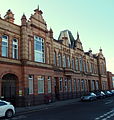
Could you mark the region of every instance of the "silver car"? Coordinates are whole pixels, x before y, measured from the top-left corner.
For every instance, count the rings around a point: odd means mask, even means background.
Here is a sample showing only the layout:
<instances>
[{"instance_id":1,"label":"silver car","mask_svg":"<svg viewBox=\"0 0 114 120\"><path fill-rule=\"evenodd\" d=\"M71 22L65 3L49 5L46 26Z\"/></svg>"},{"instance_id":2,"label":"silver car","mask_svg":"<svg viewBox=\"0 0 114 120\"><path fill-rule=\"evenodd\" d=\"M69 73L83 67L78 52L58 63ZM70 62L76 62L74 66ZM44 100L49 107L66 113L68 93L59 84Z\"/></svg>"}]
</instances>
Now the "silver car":
<instances>
[{"instance_id":1,"label":"silver car","mask_svg":"<svg viewBox=\"0 0 114 120\"><path fill-rule=\"evenodd\" d=\"M81 97L81 101L91 101L96 100L97 97L95 93L91 92L91 93L88 94L90 95L84 96Z\"/></svg>"}]
</instances>

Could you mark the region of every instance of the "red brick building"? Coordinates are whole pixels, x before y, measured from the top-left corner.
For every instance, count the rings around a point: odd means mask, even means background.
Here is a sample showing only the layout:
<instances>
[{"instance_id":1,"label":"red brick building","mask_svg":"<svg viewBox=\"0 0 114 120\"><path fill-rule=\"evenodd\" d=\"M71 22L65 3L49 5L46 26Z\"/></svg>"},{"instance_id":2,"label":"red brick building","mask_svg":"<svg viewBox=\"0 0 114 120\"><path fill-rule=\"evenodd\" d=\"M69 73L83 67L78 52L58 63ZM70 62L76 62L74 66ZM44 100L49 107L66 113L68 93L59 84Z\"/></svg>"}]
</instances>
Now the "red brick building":
<instances>
[{"instance_id":1,"label":"red brick building","mask_svg":"<svg viewBox=\"0 0 114 120\"><path fill-rule=\"evenodd\" d=\"M68 30L61 31L59 38L56 41L53 37L53 33L52 29L48 30L47 25L42 15L44 13L39 9L34 10L34 14L27 20L25 15L22 16L21 21L21 26L14 24L14 15L11 10L8 10L4 18L0 18L0 96L4 99L10 101L14 104L20 106L34 105L41 104L45 102L46 98L50 98L52 101L64 99L74 98L79 96L84 93L91 91L103 90L108 89L107 77L106 72L106 63L105 58L102 53L102 49L100 49L98 53L92 55L92 50L87 51L89 52L84 52L82 44L78 32L77 34L77 38L75 39L70 31Z\"/></svg>"},{"instance_id":2,"label":"red brick building","mask_svg":"<svg viewBox=\"0 0 114 120\"><path fill-rule=\"evenodd\" d=\"M113 74L109 71L107 71L107 75L108 85L108 89L111 90L113 89L113 81L112 77L113 79Z\"/></svg>"}]
</instances>

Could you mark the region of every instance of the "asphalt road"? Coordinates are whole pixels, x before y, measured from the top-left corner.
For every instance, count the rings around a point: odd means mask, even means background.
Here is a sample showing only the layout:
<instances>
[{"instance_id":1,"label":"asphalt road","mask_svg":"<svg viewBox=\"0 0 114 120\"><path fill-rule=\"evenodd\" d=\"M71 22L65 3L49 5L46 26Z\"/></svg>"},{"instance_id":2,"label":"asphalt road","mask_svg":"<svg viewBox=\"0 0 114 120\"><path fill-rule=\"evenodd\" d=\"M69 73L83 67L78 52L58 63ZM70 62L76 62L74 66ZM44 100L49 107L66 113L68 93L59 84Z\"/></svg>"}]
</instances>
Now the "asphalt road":
<instances>
[{"instance_id":1,"label":"asphalt road","mask_svg":"<svg viewBox=\"0 0 114 120\"><path fill-rule=\"evenodd\" d=\"M33 112L31 113L18 116L15 117L10 120L114 120L114 96L112 97L106 98L104 99L91 102L78 102L63 106L62 107L50 108L49 109L47 108L43 110L37 112Z\"/></svg>"}]
</instances>

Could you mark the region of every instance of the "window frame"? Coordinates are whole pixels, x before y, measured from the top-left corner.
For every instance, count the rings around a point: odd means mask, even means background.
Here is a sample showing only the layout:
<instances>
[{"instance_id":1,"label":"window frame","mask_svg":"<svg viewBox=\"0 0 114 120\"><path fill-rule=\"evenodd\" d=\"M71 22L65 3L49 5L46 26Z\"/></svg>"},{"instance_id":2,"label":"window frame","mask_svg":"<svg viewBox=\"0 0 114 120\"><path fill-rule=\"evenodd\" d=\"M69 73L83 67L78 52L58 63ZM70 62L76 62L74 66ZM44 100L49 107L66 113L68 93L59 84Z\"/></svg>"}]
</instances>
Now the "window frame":
<instances>
[{"instance_id":1,"label":"window frame","mask_svg":"<svg viewBox=\"0 0 114 120\"><path fill-rule=\"evenodd\" d=\"M6 35L2 35L2 43L1 52L2 50L1 55L3 57L8 57L8 43L9 45L8 40L8 36ZM7 49L6 50L5 53L6 51L5 55L3 55L4 53L3 48ZM5 45L3 45L3 42L7 44ZM6 37L6 39L3 39L3 37Z\"/></svg>"},{"instance_id":2,"label":"window frame","mask_svg":"<svg viewBox=\"0 0 114 120\"><path fill-rule=\"evenodd\" d=\"M45 48L44 39L43 38L36 35L34 35L34 61L36 62L45 63ZM37 50L39 49L38 46L39 45L41 49L42 50ZM39 57L39 58L38 59L38 57Z\"/></svg>"},{"instance_id":3,"label":"window frame","mask_svg":"<svg viewBox=\"0 0 114 120\"><path fill-rule=\"evenodd\" d=\"M34 76L32 75L28 75L28 80L29 80L28 84L29 92L28 90L29 94L29 95L34 93ZM31 88L31 84L32 82L32 86Z\"/></svg>"},{"instance_id":4,"label":"window frame","mask_svg":"<svg viewBox=\"0 0 114 120\"><path fill-rule=\"evenodd\" d=\"M43 76L39 76L41 75L37 76L38 84L38 94L44 94L45 92L44 88L45 82L45 77ZM41 82L42 80L43 82L42 91L39 91L42 89L40 87L42 86L39 86L39 80ZM42 83L40 83L40 84L41 84Z\"/></svg>"},{"instance_id":5,"label":"window frame","mask_svg":"<svg viewBox=\"0 0 114 120\"><path fill-rule=\"evenodd\" d=\"M14 59L18 59L18 40L19 39L13 38L12 43L12 58ZM14 54L15 51L16 50L17 57L15 57L15 52ZM17 42L14 42L14 40L17 40ZM14 46L14 45L17 47L16 49Z\"/></svg>"}]
</instances>

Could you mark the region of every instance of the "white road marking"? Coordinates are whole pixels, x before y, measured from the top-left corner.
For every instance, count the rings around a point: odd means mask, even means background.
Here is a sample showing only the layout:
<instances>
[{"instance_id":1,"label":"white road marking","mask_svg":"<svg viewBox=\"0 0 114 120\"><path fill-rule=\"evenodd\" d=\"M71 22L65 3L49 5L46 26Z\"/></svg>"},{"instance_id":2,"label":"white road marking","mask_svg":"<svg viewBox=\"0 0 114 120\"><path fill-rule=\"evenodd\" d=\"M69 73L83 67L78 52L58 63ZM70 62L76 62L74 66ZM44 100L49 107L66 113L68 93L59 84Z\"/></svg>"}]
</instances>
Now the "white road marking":
<instances>
[{"instance_id":1,"label":"white road marking","mask_svg":"<svg viewBox=\"0 0 114 120\"><path fill-rule=\"evenodd\" d=\"M104 104L109 104L113 102L113 100L109 101Z\"/></svg>"},{"instance_id":2,"label":"white road marking","mask_svg":"<svg viewBox=\"0 0 114 120\"><path fill-rule=\"evenodd\" d=\"M112 110L108 112L94 119L97 120L101 120L99 119L103 120L106 120L112 117L113 115L114 117L114 110Z\"/></svg>"}]
</instances>

